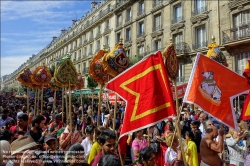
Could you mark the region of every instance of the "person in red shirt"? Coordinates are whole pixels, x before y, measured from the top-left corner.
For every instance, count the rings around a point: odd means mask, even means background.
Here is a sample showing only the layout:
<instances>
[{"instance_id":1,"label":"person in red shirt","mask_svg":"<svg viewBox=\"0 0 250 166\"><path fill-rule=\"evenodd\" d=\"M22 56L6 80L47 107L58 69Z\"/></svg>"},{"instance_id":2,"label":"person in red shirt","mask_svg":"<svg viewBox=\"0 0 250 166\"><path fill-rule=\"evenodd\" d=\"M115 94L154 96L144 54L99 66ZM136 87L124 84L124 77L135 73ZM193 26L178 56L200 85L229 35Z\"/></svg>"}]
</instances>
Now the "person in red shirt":
<instances>
[{"instance_id":1,"label":"person in red shirt","mask_svg":"<svg viewBox=\"0 0 250 166\"><path fill-rule=\"evenodd\" d=\"M56 116L55 114L55 118L54 122L53 122L49 125L49 129L48 127L49 134L56 134L59 129L62 128L63 125L62 120L61 114L57 114Z\"/></svg>"},{"instance_id":2,"label":"person in red shirt","mask_svg":"<svg viewBox=\"0 0 250 166\"><path fill-rule=\"evenodd\" d=\"M10 129L10 130L14 136L14 140L20 138L26 134L29 129L28 122L28 115L24 113L20 114L19 114L17 118L17 124L16 126L12 126Z\"/></svg>"},{"instance_id":3,"label":"person in red shirt","mask_svg":"<svg viewBox=\"0 0 250 166\"><path fill-rule=\"evenodd\" d=\"M105 130L100 134L99 139L102 151L101 149L101 152L98 154L97 154L90 164L90 166L97 166L98 163L102 156L109 154L114 154L115 156L115 149L116 139L116 135L114 131L108 129L106 130Z\"/></svg>"}]
</instances>

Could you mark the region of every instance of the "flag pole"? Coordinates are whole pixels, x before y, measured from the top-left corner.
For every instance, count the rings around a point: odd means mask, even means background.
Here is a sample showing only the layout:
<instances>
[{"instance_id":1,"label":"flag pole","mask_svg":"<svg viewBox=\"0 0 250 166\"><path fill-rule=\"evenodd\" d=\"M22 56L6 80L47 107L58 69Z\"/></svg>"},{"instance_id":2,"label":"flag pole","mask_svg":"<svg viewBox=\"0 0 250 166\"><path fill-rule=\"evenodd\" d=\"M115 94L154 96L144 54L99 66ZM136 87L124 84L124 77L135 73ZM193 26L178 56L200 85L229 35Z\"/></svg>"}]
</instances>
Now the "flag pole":
<instances>
[{"instance_id":1,"label":"flag pole","mask_svg":"<svg viewBox=\"0 0 250 166\"><path fill-rule=\"evenodd\" d=\"M35 112L36 109L37 99L37 89L33 89L35 90L35 95L34 108L34 116L35 114L36 110Z\"/></svg>"},{"instance_id":2,"label":"flag pole","mask_svg":"<svg viewBox=\"0 0 250 166\"><path fill-rule=\"evenodd\" d=\"M223 159L223 166L226 166L225 159L225 149L224 138L224 134L223 137L223 150L221 156L222 161ZM223 129L223 125L224 124L220 123L220 129Z\"/></svg>"},{"instance_id":3,"label":"flag pole","mask_svg":"<svg viewBox=\"0 0 250 166\"><path fill-rule=\"evenodd\" d=\"M43 110L43 95L44 91L43 93L44 88L44 84L42 84L42 88L41 101L41 113Z\"/></svg>"},{"instance_id":4,"label":"flag pole","mask_svg":"<svg viewBox=\"0 0 250 166\"><path fill-rule=\"evenodd\" d=\"M115 132L116 123L116 119L117 105L117 94L115 94L115 98L114 111L113 124L113 129ZM109 104L108 103L108 105L109 105Z\"/></svg>"},{"instance_id":5,"label":"flag pole","mask_svg":"<svg viewBox=\"0 0 250 166\"><path fill-rule=\"evenodd\" d=\"M97 128L100 124L100 112L102 101L101 97L102 99L101 95L102 97L102 91L104 84L100 84L99 98L98 109L98 113L97 124Z\"/></svg>"},{"instance_id":6,"label":"flag pole","mask_svg":"<svg viewBox=\"0 0 250 166\"><path fill-rule=\"evenodd\" d=\"M29 87L27 85L27 110L26 108L28 114L29 112Z\"/></svg>"},{"instance_id":7,"label":"flag pole","mask_svg":"<svg viewBox=\"0 0 250 166\"><path fill-rule=\"evenodd\" d=\"M68 100L67 89L65 86L66 98L65 96L66 109L66 124L68 124L68 119L69 115L68 108L69 104L68 106Z\"/></svg>"},{"instance_id":8,"label":"flag pole","mask_svg":"<svg viewBox=\"0 0 250 166\"><path fill-rule=\"evenodd\" d=\"M177 86L176 79L173 79L174 84L175 88L174 87L175 91L175 95L176 105L176 110L178 119L176 120L177 124L176 122L177 128L177 132L179 139L179 144L181 148L181 150L183 161L185 166L187 166L185 155L183 146L181 133L180 124L179 118L180 114L179 107L178 99Z\"/></svg>"},{"instance_id":9,"label":"flag pole","mask_svg":"<svg viewBox=\"0 0 250 166\"><path fill-rule=\"evenodd\" d=\"M61 102L62 106L62 120L64 124L64 88L62 86L62 104ZM67 123L66 121L65 123ZM66 120L67 120L67 119L66 118Z\"/></svg>"},{"instance_id":10,"label":"flag pole","mask_svg":"<svg viewBox=\"0 0 250 166\"><path fill-rule=\"evenodd\" d=\"M40 89L38 89L37 99L37 103L35 115L37 115L39 109L39 105L40 95Z\"/></svg>"}]
</instances>

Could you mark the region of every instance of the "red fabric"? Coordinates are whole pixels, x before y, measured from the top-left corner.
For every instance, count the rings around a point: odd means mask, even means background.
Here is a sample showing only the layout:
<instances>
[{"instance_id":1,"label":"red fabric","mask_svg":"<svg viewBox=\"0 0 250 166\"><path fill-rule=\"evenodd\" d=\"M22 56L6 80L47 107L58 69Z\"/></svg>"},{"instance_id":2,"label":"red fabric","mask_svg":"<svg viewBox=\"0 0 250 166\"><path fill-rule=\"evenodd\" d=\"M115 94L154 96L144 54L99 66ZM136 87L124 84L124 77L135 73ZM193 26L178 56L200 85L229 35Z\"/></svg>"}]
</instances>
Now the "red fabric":
<instances>
[{"instance_id":1,"label":"red fabric","mask_svg":"<svg viewBox=\"0 0 250 166\"><path fill-rule=\"evenodd\" d=\"M126 154L127 150L127 142L128 136L123 136L125 137L121 137L121 139L119 141L118 146L121 154Z\"/></svg>"},{"instance_id":2,"label":"red fabric","mask_svg":"<svg viewBox=\"0 0 250 166\"><path fill-rule=\"evenodd\" d=\"M230 164L230 166L236 166L234 164Z\"/></svg>"},{"instance_id":3,"label":"red fabric","mask_svg":"<svg viewBox=\"0 0 250 166\"><path fill-rule=\"evenodd\" d=\"M250 118L250 93L248 93L248 94L244 102L244 103L241 115L240 114L240 119L243 120L249 120Z\"/></svg>"},{"instance_id":4,"label":"red fabric","mask_svg":"<svg viewBox=\"0 0 250 166\"><path fill-rule=\"evenodd\" d=\"M246 92L250 89L250 85L246 83L245 77L241 76L215 61L199 53L196 55L196 60L194 64L184 98L184 102L193 103L212 116L219 120L226 125L231 128L238 129L238 124L235 117L235 112L233 107L233 97Z\"/></svg>"},{"instance_id":5,"label":"red fabric","mask_svg":"<svg viewBox=\"0 0 250 166\"><path fill-rule=\"evenodd\" d=\"M127 101L123 125L124 125L121 131L120 139L124 134L125 135L132 131L135 131L162 120L168 117L176 114L172 96L171 89L169 81L163 61L162 56L160 50L156 53L149 56L142 61L133 66L117 76L106 85L106 88L115 92L122 98Z\"/></svg>"}]
</instances>

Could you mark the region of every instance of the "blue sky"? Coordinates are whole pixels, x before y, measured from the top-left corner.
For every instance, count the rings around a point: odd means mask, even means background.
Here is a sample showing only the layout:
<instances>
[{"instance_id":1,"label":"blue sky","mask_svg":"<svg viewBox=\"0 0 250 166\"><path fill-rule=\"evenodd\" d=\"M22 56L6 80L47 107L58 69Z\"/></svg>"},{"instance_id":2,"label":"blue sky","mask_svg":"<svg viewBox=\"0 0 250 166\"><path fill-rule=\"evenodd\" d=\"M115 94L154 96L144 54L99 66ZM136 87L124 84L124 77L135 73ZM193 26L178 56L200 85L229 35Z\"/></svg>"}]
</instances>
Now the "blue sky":
<instances>
[{"instance_id":1,"label":"blue sky","mask_svg":"<svg viewBox=\"0 0 250 166\"><path fill-rule=\"evenodd\" d=\"M68 29L71 25L73 19L80 19L91 7L91 0L85 1L75 1L73 0L69 1L63 0L59 1L33 0L28 1L18 0L12 1L1 1L1 10L0 8L1 14L1 76L12 73L30 57L34 54L36 54L52 41L52 36L60 36L61 29L65 28Z\"/></svg>"}]
</instances>

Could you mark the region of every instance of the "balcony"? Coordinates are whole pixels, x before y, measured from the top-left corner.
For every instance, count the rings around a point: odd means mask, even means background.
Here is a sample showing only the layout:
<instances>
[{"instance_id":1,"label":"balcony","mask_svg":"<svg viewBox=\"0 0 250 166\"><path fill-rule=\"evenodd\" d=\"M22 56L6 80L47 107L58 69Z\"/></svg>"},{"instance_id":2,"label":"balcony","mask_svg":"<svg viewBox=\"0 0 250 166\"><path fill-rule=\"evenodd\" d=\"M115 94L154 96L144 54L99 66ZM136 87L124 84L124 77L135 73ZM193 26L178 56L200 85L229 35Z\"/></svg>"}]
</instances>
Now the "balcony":
<instances>
[{"instance_id":1,"label":"balcony","mask_svg":"<svg viewBox=\"0 0 250 166\"><path fill-rule=\"evenodd\" d=\"M140 32L137 34L137 38L138 38L145 35L145 32L143 31L144 32Z\"/></svg>"},{"instance_id":2,"label":"balcony","mask_svg":"<svg viewBox=\"0 0 250 166\"><path fill-rule=\"evenodd\" d=\"M85 74L89 72L89 68L85 68L84 70L83 68L82 74Z\"/></svg>"},{"instance_id":3,"label":"balcony","mask_svg":"<svg viewBox=\"0 0 250 166\"><path fill-rule=\"evenodd\" d=\"M131 17L127 17L125 21L125 23L127 23L131 21L132 21L132 17L130 16Z\"/></svg>"},{"instance_id":4,"label":"balcony","mask_svg":"<svg viewBox=\"0 0 250 166\"><path fill-rule=\"evenodd\" d=\"M125 42L125 43L131 41L131 37L126 37Z\"/></svg>"},{"instance_id":5,"label":"balcony","mask_svg":"<svg viewBox=\"0 0 250 166\"><path fill-rule=\"evenodd\" d=\"M89 55L93 55L92 51L91 51L87 54Z\"/></svg>"},{"instance_id":6,"label":"balcony","mask_svg":"<svg viewBox=\"0 0 250 166\"><path fill-rule=\"evenodd\" d=\"M250 37L250 23L245 23L247 24L242 24L242 25L236 28L232 28L227 30L222 31L222 39L224 44L232 42L242 41L246 39L249 39Z\"/></svg>"},{"instance_id":7,"label":"balcony","mask_svg":"<svg viewBox=\"0 0 250 166\"><path fill-rule=\"evenodd\" d=\"M154 8L161 5L162 3L162 1L160 0L161 1L157 0L155 2L154 0L153 7Z\"/></svg>"},{"instance_id":8,"label":"balcony","mask_svg":"<svg viewBox=\"0 0 250 166\"><path fill-rule=\"evenodd\" d=\"M157 31L162 29L162 25L155 25L153 29L153 31Z\"/></svg>"},{"instance_id":9,"label":"balcony","mask_svg":"<svg viewBox=\"0 0 250 166\"><path fill-rule=\"evenodd\" d=\"M173 24L177 23L183 20L183 17L181 16L177 17L176 17L172 20L172 24Z\"/></svg>"},{"instance_id":10,"label":"balcony","mask_svg":"<svg viewBox=\"0 0 250 166\"><path fill-rule=\"evenodd\" d=\"M194 9L193 13L192 11L192 16L193 16L203 13L207 11L207 6L203 6L205 7L202 7Z\"/></svg>"},{"instance_id":11,"label":"balcony","mask_svg":"<svg viewBox=\"0 0 250 166\"><path fill-rule=\"evenodd\" d=\"M117 27L118 27L122 26L122 22L117 22Z\"/></svg>"},{"instance_id":12,"label":"balcony","mask_svg":"<svg viewBox=\"0 0 250 166\"><path fill-rule=\"evenodd\" d=\"M207 41L202 41L204 42L201 42L193 44L193 48L194 50L199 49L206 48L207 46Z\"/></svg>"},{"instance_id":13,"label":"balcony","mask_svg":"<svg viewBox=\"0 0 250 166\"><path fill-rule=\"evenodd\" d=\"M137 16L139 16L145 13L145 10L144 9L140 9L137 14Z\"/></svg>"},{"instance_id":14,"label":"balcony","mask_svg":"<svg viewBox=\"0 0 250 166\"><path fill-rule=\"evenodd\" d=\"M175 43L174 46L177 54L185 54L191 52L191 50L188 44L184 42L178 42L180 43Z\"/></svg>"}]
</instances>

